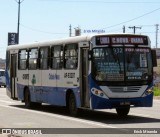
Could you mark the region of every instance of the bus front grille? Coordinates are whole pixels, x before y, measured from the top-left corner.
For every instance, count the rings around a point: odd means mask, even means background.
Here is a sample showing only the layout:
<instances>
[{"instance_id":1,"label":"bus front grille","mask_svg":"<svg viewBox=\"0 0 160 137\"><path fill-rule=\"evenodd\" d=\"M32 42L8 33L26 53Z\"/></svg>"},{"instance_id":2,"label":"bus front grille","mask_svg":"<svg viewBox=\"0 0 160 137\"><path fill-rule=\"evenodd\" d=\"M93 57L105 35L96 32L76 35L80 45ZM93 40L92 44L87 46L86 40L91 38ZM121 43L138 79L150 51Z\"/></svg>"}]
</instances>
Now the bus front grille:
<instances>
[{"instance_id":1,"label":"bus front grille","mask_svg":"<svg viewBox=\"0 0 160 137\"><path fill-rule=\"evenodd\" d=\"M110 91L115 92L137 92L143 87L139 86L126 86L124 87L109 87Z\"/></svg>"}]
</instances>

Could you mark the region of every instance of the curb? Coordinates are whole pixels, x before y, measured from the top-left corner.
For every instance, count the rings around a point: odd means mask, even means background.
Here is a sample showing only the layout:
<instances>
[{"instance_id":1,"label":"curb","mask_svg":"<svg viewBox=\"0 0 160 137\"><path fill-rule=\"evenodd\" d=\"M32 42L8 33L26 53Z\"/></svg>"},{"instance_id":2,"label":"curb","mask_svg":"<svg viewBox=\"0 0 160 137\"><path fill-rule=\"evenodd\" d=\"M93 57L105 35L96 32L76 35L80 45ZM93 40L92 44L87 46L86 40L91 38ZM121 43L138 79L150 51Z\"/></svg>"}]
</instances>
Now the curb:
<instances>
[{"instance_id":1,"label":"curb","mask_svg":"<svg viewBox=\"0 0 160 137\"><path fill-rule=\"evenodd\" d=\"M160 96L154 96L154 99L160 100Z\"/></svg>"}]
</instances>

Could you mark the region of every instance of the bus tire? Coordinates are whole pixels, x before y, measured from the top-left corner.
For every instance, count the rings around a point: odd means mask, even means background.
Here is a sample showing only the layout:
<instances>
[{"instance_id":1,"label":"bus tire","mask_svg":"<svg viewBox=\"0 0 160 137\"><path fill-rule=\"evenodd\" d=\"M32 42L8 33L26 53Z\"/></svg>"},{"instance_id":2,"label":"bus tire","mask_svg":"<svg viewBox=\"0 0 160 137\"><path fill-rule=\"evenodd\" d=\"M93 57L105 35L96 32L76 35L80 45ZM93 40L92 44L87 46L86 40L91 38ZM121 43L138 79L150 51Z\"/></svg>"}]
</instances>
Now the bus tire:
<instances>
[{"instance_id":1,"label":"bus tire","mask_svg":"<svg viewBox=\"0 0 160 137\"><path fill-rule=\"evenodd\" d=\"M128 114L130 110L130 106L126 106L124 107L116 108L116 113L117 111L118 116L122 117L126 117Z\"/></svg>"},{"instance_id":2,"label":"bus tire","mask_svg":"<svg viewBox=\"0 0 160 137\"><path fill-rule=\"evenodd\" d=\"M75 97L73 93L70 93L69 97L69 101L68 106L69 114L74 117L76 117L78 113L78 109L76 105L76 101Z\"/></svg>"},{"instance_id":3,"label":"bus tire","mask_svg":"<svg viewBox=\"0 0 160 137\"><path fill-rule=\"evenodd\" d=\"M30 93L28 88L26 88L24 92L24 97L25 107L28 108L32 108L33 106L33 105L30 98Z\"/></svg>"}]
</instances>

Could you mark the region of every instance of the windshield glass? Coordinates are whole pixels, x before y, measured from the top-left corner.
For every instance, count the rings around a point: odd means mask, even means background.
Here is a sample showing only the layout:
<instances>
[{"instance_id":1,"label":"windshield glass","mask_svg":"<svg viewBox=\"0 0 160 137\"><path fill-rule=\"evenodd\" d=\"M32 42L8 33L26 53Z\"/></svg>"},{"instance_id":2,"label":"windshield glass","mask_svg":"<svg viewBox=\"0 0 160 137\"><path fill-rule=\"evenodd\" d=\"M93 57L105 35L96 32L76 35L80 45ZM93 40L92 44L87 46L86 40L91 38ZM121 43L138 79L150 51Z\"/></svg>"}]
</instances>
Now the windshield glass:
<instances>
[{"instance_id":1,"label":"windshield glass","mask_svg":"<svg viewBox=\"0 0 160 137\"><path fill-rule=\"evenodd\" d=\"M138 81L136 80L145 81L152 77L152 63L150 50L147 48L132 48L124 47L126 48L120 47L102 47L98 48L94 48L93 51L93 57L92 70L94 78L98 81L110 81L114 82L121 81Z\"/></svg>"},{"instance_id":2,"label":"windshield glass","mask_svg":"<svg viewBox=\"0 0 160 137\"><path fill-rule=\"evenodd\" d=\"M150 76L151 78L152 73L151 64L152 66L151 62L152 63L151 57L150 50L145 48L126 48L125 50L126 70L126 80L130 81L137 80L148 80Z\"/></svg>"},{"instance_id":3,"label":"windshield glass","mask_svg":"<svg viewBox=\"0 0 160 137\"><path fill-rule=\"evenodd\" d=\"M96 48L94 49L93 50L93 67L95 74L95 79L99 81L123 81L124 79L124 69L123 52L123 48Z\"/></svg>"}]
</instances>

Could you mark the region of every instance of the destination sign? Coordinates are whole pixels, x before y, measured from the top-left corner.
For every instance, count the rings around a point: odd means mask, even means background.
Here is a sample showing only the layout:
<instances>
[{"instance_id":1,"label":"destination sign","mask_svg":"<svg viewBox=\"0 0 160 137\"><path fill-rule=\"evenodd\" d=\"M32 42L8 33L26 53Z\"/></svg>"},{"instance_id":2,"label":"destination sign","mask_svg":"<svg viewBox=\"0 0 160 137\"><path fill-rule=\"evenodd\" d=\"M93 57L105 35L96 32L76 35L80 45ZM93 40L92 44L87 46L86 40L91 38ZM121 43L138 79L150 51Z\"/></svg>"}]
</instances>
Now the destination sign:
<instances>
[{"instance_id":1,"label":"destination sign","mask_svg":"<svg viewBox=\"0 0 160 137\"><path fill-rule=\"evenodd\" d=\"M97 37L96 38L96 45L101 45L116 44L135 44L142 45L146 45L148 44L147 37L143 36L99 36Z\"/></svg>"}]
</instances>

